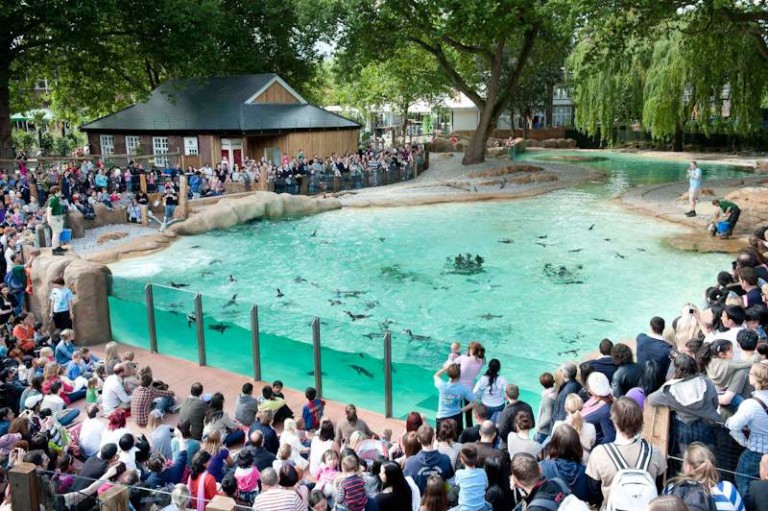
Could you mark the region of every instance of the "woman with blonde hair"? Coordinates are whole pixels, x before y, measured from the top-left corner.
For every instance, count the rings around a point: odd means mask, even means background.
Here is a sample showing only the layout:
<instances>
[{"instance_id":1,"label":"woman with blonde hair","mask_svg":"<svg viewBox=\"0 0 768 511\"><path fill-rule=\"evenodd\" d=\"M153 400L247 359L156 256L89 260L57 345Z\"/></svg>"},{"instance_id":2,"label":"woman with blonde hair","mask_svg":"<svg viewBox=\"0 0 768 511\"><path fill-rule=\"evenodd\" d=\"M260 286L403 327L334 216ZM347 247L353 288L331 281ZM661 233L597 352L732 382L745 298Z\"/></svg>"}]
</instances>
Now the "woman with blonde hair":
<instances>
[{"instance_id":1,"label":"woman with blonde hair","mask_svg":"<svg viewBox=\"0 0 768 511\"><path fill-rule=\"evenodd\" d=\"M730 431L732 437L740 444L746 448L740 456L735 472L735 478L738 490L743 499L748 500L748 488L751 480L759 478L759 467L762 456L768 452L768 361L762 361L751 366L749 373L749 382L755 389L751 397L742 402L735 414L727 420L725 425ZM744 432L745 426L749 431L748 439Z\"/></svg>"},{"instance_id":2,"label":"woman with blonde hair","mask_svg":"<svg viewBox=\"0 0 768 511\"><path fill-rule=\"evenodd\" d=\"M565 421L559 421L553 426L553 431L561 425L565 424L570 426L578 433L581 446L583 450L583 458L582 462L586 464L590 453L596 441L596 429L594 425L585 421L581 413L583 406L583 399L577 394L570 394L566 399L565 404L565 408L567 415Z\"/></svg>"},{"instance_id":3,"label":"woman with blonde hair","mask_svg":"<svg viewBox=\"0 0 768 511\"><path fill-rule=\"evenodd\" d=\"M122 362L121 358L118 351L118 344L114 341L106 344L105 348L104 365L108 376L109 375L113 374L115 365L116 365Z\"/></svg>"},{"instance_id":4,"label":"woman with blonde hair","mask_svg":"<svg viewBox=\"0 0 768 511\"><path fill-rule=\"evenodd\" d=\"M686 352L686 343L691 339L698 338L702 332L700 327L698 318L696 317L697 307L692 304L688 303L682 306L681 314L674 325L674 342L678 352Z\"/></svg>"},{"instance_id":5,"label":"woman with blonde hair","mask_svg":"<svg viewBox=\"0 0 768 511\"><path fill-rule=\"evenodd\" d=\"M214 429L205 438L201 450L208 452L211 456L210 462L208 468L208 473L213 476L216 482L220 482L228 468L233 465L233 460L228 449L223 444L220 431Z\"/></svg>"},{"instance_id":6,"label":"woman with blonde hair","mask_svg":"<svg viewBox=\"0 0 768 511\"><path fill-rule=\"evenodd\" d=\"M717 470L715 457L711 450L697 441L689 445L684 454L682 474L672 479L662 492L667 495L675 495L677 487L686 486L700 486L713 502L717 511L744 511L744 505L741 497L735 487L729 481L721 481Z\"/></svg>"}]
</instances>

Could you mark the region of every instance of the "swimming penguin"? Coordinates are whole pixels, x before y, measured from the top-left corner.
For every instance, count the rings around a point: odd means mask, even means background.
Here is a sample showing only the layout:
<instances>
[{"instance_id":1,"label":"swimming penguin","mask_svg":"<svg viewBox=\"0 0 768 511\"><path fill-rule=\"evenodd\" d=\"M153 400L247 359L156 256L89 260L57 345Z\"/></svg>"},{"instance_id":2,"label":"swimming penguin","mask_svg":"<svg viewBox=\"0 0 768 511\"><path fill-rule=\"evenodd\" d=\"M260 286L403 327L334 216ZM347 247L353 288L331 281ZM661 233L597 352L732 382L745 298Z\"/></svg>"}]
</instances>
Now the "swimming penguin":
<instances>
[{"instance_id":1,"label":"swimming penguin","mask_svg":"<svg viewBox=\"0 0 768 511\"><path fill-rule=\"evenodd\" d=\"M228 276L229 281L231 284L235 284L236 283L236 279L234 278L232 274L229 274L229 278Z\"/></svg>"},{"instance_id":2,"label":"swimming penguin","mask_svg":"<svg viewBox=\"0 0 768 511\"><path fill-rule=\"evenodd\" d=\"M276 290L276 296L277 298L281 298L285 295L284 294L278 287Z\"/></svg>"}]
</instances>

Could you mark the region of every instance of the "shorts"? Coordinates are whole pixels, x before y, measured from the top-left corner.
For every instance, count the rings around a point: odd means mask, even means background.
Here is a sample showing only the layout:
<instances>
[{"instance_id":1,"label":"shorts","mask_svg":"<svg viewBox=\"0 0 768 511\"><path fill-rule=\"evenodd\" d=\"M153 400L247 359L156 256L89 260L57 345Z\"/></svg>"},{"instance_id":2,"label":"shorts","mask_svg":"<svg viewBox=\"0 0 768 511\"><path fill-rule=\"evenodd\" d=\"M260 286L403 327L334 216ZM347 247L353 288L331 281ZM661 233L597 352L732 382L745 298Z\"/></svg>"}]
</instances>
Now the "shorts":
<instances>
[{"instance_id":1,"label":"shorts","mask_svg":"<svg viewBox=\"0 0 768 511\"><path fill-rule=\"evenodd\" d=\"M64 311L62 312L55 312L53 315L53 322L57 330L72 329L72 322L69 311Z\"/></svg>"},{"instance_id":2,"label":"shorts","mask_svg":"<svg viewBox=\"0 0 768 511\"><path fill-rule=\"evenodd\" d=\"M699 187L690 187L688 192L689 198L690 199L694 199L698 200L700 198L701 192L701 188Z\"/></svg>"}]
</instances>

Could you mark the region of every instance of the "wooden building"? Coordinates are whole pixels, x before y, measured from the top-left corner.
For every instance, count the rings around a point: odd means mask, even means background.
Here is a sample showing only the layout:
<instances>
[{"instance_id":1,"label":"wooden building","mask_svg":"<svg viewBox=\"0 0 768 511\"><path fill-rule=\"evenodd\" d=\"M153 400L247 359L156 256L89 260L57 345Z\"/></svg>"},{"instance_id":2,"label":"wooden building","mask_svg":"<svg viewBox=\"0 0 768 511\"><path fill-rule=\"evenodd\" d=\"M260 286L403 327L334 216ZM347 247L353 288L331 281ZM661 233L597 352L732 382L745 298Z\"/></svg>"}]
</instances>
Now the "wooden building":
<instances>
[{"instance_id":1,"label":"wooden building","mask_svg":"<svg viewBox=\"0 0 768 511\"><path fill-rule=\"evenodd\" d=\"M86 124L80 129L88 134L91 154L131 154L154 155L156 165L164 166L175 162L167 162L169 153L185 154L187 160L214 165L221 160L240 165L246 158L257 159L264 156L273 161L279 161L283 153L295 158L301 150L308 159L315 155L322 157L356 150L361 126L356 122L310 104L276 74L258 74L167 81L153 91L147 100Z\"/></svg>"}]
</instances>

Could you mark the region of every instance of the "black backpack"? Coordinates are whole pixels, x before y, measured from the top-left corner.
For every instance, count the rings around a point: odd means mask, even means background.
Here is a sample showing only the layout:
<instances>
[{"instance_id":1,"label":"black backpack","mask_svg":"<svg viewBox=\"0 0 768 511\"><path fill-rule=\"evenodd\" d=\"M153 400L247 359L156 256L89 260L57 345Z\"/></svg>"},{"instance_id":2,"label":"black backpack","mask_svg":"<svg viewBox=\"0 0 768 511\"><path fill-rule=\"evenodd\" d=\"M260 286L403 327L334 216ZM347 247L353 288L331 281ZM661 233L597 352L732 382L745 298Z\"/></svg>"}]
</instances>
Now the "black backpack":
<instances>
[{"instance_id":1,"label":"black backpack","mask_svg":"<svg viewBox=\"0 0 768 511\"><path fill-rule=\"evenodd\" d=\"M683 481L678 483L673 483L669 485L664 493L679 497L686 505L690 511L716 511L716 506L714 500L705 489L702 484L694 481Z\"/></svg>"}]
</instances>

